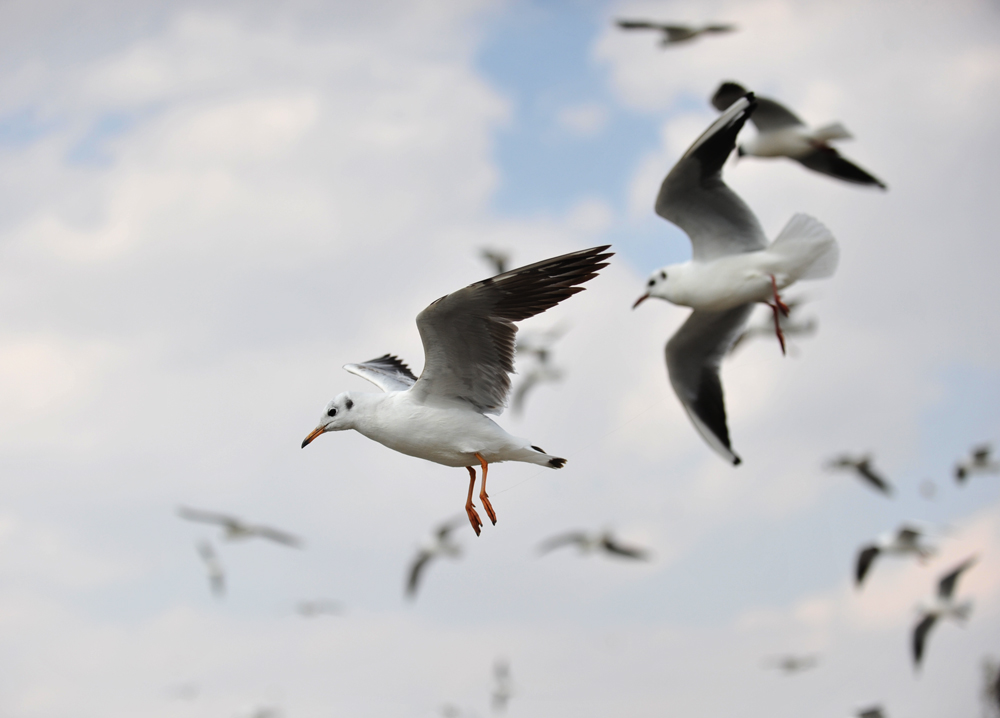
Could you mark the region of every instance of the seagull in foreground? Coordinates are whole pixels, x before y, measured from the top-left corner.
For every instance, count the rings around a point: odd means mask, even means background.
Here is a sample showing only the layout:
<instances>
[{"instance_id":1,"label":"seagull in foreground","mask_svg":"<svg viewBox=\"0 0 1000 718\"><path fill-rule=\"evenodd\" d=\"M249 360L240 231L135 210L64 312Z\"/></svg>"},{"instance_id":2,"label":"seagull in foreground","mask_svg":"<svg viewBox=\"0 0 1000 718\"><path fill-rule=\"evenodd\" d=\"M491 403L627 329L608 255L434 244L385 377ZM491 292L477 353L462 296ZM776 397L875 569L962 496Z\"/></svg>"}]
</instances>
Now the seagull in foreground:
<instances>
[{"instance_id":1,"label":"seagull in foreground","mask_svg":"<svg viewBox=\"0 0 1000 718\"><path fill-rule=\"evenodd\" d=\"M576 545L582 554L588 554L599 550L616 557L638 560L647 560L649 556L649 551L638 547L623 545L617 541L610 531L591 533L580 531L573 531L554 536L546 540L539 545L539 554L545 554L565 546Z\"/></svg>"},{"instance_id":2,"label":"seagull in foreground","mask_svg":"<svg viewBox=\"0 0 1000 718\"><path fill-rule=\"evenodd\" d=\"M266 526L249 524L234 516L184 507L178 507L177 514L187 520L218 525L224 529L224 539L229 540L243 540L251 538L264 538L291 547L301 547L301 541L298 537L283 531Z\"/></svg>"},{"instance_id":3,"label":"seagull in foreground","mask_svg":"<svg viewBox=\"0 0 1000 718\"><path fill-rule=\"evenodd\" d=\"M296 612L303 617L310 618L322 615L340 615L343 611L343 606L340 602L327 599L316 599L318 600L300 601L296 608Z\"/></svg>"},{"instance_id":4,"label":"seagull in foreground","mask_svg":"<svg viewBox=\"0 0 1000 718\"><path fill-rule=\"evenodd\" d=\"M224 596L226 587L225 580L225 573L210 542L206 541L202 541L197 544L197 550L202 560L206 567L212 592L215 596L220 598Z\"/></svg>"},{"instance_id":5,"label":"seagull in foreground","mask_svg":"<svg viewBox=\"0 0 1000 718\"><path fill-rule=\"evenodd\" d=\"M974 473L1000 473L1000 462L991 459L992 447L988 444L983 444L973 448L968 458L956 464L954 474L955 478L958 483L963 483L968 476Z\"/></svg>"},{"instance_id":6,"label":"seagull in foreground","mask_svg":"<svg viewBox=\"0 0 1000 718\"><path fill-rule=\"evenodd\" d=\"M738 133L757 105L751 93L733 103L693 144L664 178L655 206L657 214L679 226L690 238L693 250L692 261L665 267L650 275L645 293L634 303L633 309L652 296L695 309L666 345L666 361L671 384L698 432L717 453L736 466L742 461L731 449L719 372L720 361L742 331L757 302L768 303L773 310L775 330L784 353L785 346L778 315L789 312L778 292L800 279L813 279L832 276L838 262L838 246L832 234L818 221L804 214L795 214L771 244L750 208L722 181L722 167L733 148Z\"/></svg>"},{"instance_id":7,"label":"seagull in foreground","mask_svg":"<svg viewBox=\"0 0 1000 718\"><path fill-rule=\"evenodd\" d=\"M848 455L842 455L829 461L825 466L829 469L847 469L852 470L861 478L869 484L886 495L891 496L893 492L892 487L883 477L871 467L872 459L870 455L854 458Z\"/></svg>"},{"instance_id":8,"label":"seagull in foreground","mask_svg":"<svg viewBox=\"0 0 1000 718\"><path fill-rule=\"evenodd\" d=\"M814 316L801 321L797 321L799 312L797 310L804 303L800 300L785 300L789 315L779 314L778 323L782 333L785 338L792 336L810 336L816 332L818 324ZM745 346L746 341L759 337L771 337L775 332L771 320L751 324L736 338L729 350L730 355L735 353L738 347Z\"/></svg>"},{"instance_id":9,"label":"seagull in foreground","mask_svg":"<svg viewBox=\"0 0 1000 718\"><path fill-rule=\"evenodd\" d=\"M914 554L922 561L933 554L935 548L921 543L921 538L925 535L921 529L904 524L895 531L884 534L871 543L862 547L858 552L855 575L856 588L860 588L876 557L881 553L899 555Z\"/></svg>"},{"instance_id":10,"label":"seagull in foreground","mask_svg":"<svg viewBox=\"0 0 1000 718\"><path fill-rule=\"evenodd\" d=\"M803 655L799 656L790 654L788 655L775 657L767 660L764 665L782 670L786 675L790 675L813 668L818 664L819 660L818 655Z\"/></svg>"},{"instance_id":11,"label":"seagull in foreground","mask_svg":"<svg viewBox=\"0 0 1000 718\"><path fill-rule=\"evenodd\" d=\"M788 157L810 169L852 183L866 185L875 185L882 189L887 189L884 183L845 158L829 143L834 140L853 138L840 122L813 129L808 128L796 115L775 101L762 97L757 97L758 106L752 120L759 133L754 139L737 147L738 156L750 155L760 157ZM712 105L719 111L726 111L734 101L746 95L747 91L736 82L723 82L711 99Z\"/></svg>"},{"instance_id":12,"label":"seagull in foreground","mask_svg":"<svg viewBox=\"0 0 1000 718\"><path fill-rule=\"evenodd\" d=\"M466 513L478 536L483 525L472 501L477 463L482 469L480 499L493 525L497 517L486 492L487 465L504 461L517 461L561 469L567 460L548 454L537 446L509 434L486 415L502 413L510 390L517 321L539 314L584 289L578 286L594 278L610 256L605 245L548 259L475 283L432 302L416 319L425 354L425 366L419 380L401 360L390 354L364 363L344 365L344 369L376 384L384 394L344 392L328 403L318 426L302 441L303 448L324 432L352 429L396 451L447 466L466 468L470 476Z\"/></svg>"},{"instance_id":13,"label":"seagull in foreground","mask_svg":"<svg viewBox=\"0 0 1000 718\"><path fill-rule=\"evenodd\" d=\"M956 603L954 599L955 586L961 574L975 564L979 557L973 556L961 563L940 579L937 594L920 606L921 619L915 627L913 633L913 655L915 668L919 668L924 653L927 636L930 630L939 618L950 617L961 622L967 620L972 608L971 600L961 604Z\"/></svg>"},{"instance_id":14,"label":"seagull in foreground","mask_svg":"<svg viewBox=\"0 0 1000 718\"><path fill-rule=\"evenodd\" d=\"M621 19L616 21L617 26L626 30L654 30L663 33L660 44L663 47L692 40L704 34L730 33L738 29L734 24L712 24L700 26L675 24L669 24L638 20L625 20Z\"/></svg>"},{"instance_id":15,"label":"seagull in foreground","mask_svg":"<svg viewBox=\"0 0 1000 718\"><path fill-rule=\"evenodd\" d=\"M506 272L510 259L510 253L495 248L485 247L480 250L480 257L493 266L496 275L502 274Z\"/></svg>"},{"instance_id":16,"label":"seagull in foreground","mask_svg":"<svg viewBox=\"0 0 1000 718\"><path fill-rule=\"evenodd\" d=\"M505 659L499 658L494 661L493 671L495 682L495 686L491 696L491 705L494 712L504 712L513 693L510 675L510 663Z\"/></svg>"},{"instance_id":17,"label":"seagull in foreground","mask_svg":"<svg viewBox=\"0 0 1000 718\"><path fill-rule=\"evenodd\" d=\"M409 598L415 597L424 570L430 561L438 557L446 557L457 559L461 554L461 547L451 540L451 533L464 523L464 519L458 518L441 524L435 529L433 542L421 548L412 562L408 575L406 594Z\"/></svg>"}]
</instances>

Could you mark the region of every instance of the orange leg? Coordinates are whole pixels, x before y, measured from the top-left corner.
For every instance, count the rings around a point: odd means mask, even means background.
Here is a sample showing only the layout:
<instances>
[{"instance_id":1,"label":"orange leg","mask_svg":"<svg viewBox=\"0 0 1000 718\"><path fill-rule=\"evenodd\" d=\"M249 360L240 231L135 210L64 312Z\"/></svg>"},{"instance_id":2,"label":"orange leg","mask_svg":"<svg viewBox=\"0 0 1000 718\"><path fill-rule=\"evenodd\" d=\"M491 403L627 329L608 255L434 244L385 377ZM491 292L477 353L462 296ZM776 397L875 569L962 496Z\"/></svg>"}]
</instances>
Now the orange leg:
<instances>
[{"instance_id":1,"label":"orange leg","mask_svg":"<svg viewBox=\"0 0 1000 718\"><path fill-rule=\"evenodd\" d=\"M489 500L486 490L486 482L488 467L486 460L478 453L474 454L480 461L482 468L482 475L481 490L479 496L488 515L494 526L497 521L496 514Z\"/></svg>"},{"instance_id":2,"label":"orange leg","mask_svg":"<svg viewBox=\"0 0 1000 718\"><path fill-rule=\"evenodd\" d=\"M481 528L483 524L472 502L472 498L476 477L475 471L473 467L467 466L470 476L470 483L466 506L465 506L468 517L472 526L475 531L477 536L480 535Z\"/></svg>"}]
</instances>

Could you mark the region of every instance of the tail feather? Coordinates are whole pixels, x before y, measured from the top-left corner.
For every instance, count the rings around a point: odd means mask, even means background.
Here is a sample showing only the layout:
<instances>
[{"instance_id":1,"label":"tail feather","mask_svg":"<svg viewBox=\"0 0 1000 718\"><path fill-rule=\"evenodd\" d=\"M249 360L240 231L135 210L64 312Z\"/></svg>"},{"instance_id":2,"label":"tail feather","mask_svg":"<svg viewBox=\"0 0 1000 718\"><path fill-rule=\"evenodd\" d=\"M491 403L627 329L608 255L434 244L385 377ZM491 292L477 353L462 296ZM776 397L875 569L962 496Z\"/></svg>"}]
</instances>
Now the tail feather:
<instances>
[{"instance_id":1,"label":"tail feather","mask_svg":"<svg viewBox=\"0 0 1000 718\"><path fill-rule=\"evenodd\" d=\"M815 129L811 134L812 138L821 142L827 142L832 140L853 139L853 137L843 124L836 122Z\"/></svg>"},{"instance_id":2,"label":"tail feather","mask_svg":"<svg viewBox=\"0 0 1000 718\"><path fill-rule=\"evenodd\" d=\"M789 221L785 227L771 245L769 250L790 260L792 272L797 279L818 279L833 276L839 261L839 247L830 230L817 220L805 214L796 214Z\"/></svg>"}]
</instances>

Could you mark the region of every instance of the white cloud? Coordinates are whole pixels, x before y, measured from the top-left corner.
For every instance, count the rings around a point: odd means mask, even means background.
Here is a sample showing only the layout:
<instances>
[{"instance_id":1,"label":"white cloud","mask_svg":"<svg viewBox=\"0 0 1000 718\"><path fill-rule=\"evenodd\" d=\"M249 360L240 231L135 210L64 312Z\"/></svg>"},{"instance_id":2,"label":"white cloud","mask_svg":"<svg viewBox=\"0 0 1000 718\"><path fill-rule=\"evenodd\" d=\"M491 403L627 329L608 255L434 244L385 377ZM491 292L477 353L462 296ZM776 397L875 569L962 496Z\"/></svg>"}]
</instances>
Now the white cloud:
<instances>
[{"instance_id":1,"label":"white cloud","mask_svg":"<svg viewBox=\"0 0 1000 718\"><path fill-rule=\"evenodd\" d=\"M558 125L570 133L579 137L592 137L602 132L609 122L609 114L607 108L602 105L591 103L578 105L562 108L557 114L556 118Z\"/></svg>"}]
</instances>

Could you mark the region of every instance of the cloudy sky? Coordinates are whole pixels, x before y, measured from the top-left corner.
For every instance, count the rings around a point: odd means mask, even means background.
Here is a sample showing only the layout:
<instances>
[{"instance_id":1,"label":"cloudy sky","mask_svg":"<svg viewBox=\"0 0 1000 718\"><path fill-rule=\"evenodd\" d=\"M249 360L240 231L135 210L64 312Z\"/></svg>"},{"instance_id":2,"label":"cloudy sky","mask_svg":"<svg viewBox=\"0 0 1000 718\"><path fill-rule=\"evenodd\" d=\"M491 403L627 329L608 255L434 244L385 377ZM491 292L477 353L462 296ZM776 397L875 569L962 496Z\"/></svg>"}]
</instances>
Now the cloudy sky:
<instances>
[{"instance_id":1,"label":"cloudy sky","mask_svg":"<svg viewBox=\"0 0 1000 718\"><path fill-rule=\"evenodd\" d=\"M843 716L877 702L892 716L978 715L981 660L1000 656L1000 479L982 475L957 488L950 468L975 442L1000 442L1000 261L995 216L1000 160L1000 8L985 0L939 3L783 0L671 2L313 2L7 2L0 4L0 602L0 716L242 716L271 705L287 716L435 717L447 703L468 715L488 715L493 660L508 658L515 686L509 716ZM746 463L734 470L710 451L690 425L666 380L661 347L688 312L659 301L630 309L650 271L690 255L686 237L651 211L662 176L715 115L706 98L727 78L788 105L809 123L843 122L855 136L842 150L889 185L888 193L839 183L786 161L740 160L725 175L774 237L794 212L809 212L831 228L842 246L837 276L796 289L820 330L783 359L774 341L757 341L726 362L723 374L734 446ZM371 387L339 367L393 351L419 370L423 356L413 317L434 298L488 275L480 248L504 248L520 264L602 243L612 243L616 259L585 291L525 328L569 327L554 355L567 377L532 394L525 417L501 416L505 428L570 460L560 472L519 464L494 466L489 484L499 524L458 533L463 560L433 565L415 603L402 597L407 563L433 525L462 511L467 473L396 454L350 431L298 446L334 394ZM981 559L958 586L976 605L968 624L935 627L921 673L913 672L908 649L917 604L946 569L973 553ZM926 565L888 559L877 564L861 593L850 582L857 546L908 519L929 522L941 549ZM557 530L604 527L651 548L655 560L639 566L564 553L537 559L536 544ZM216 530L177 518L178 504L230 512L301 534L306 548L220 541ZM652 34L617 31L615 17L736 22L740 32L663 50ZM840 451L871 452L898 490L890 500L822 464ZM214 540L230 584L224 600L211 596L194 544ZM763 668L768 656L819 653L817 669L791 678ZM343 601L345 614L308 620L294 614L297 601L322 597Z\"/></svg>"}]
</instances>

